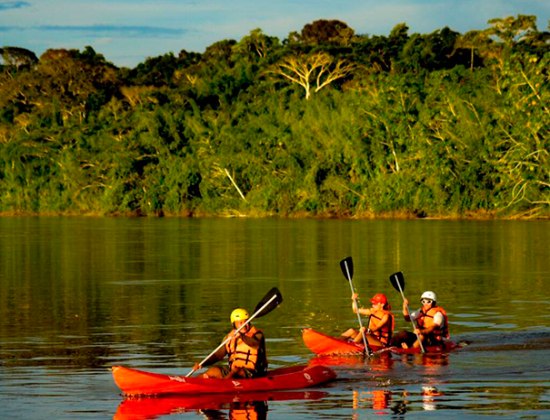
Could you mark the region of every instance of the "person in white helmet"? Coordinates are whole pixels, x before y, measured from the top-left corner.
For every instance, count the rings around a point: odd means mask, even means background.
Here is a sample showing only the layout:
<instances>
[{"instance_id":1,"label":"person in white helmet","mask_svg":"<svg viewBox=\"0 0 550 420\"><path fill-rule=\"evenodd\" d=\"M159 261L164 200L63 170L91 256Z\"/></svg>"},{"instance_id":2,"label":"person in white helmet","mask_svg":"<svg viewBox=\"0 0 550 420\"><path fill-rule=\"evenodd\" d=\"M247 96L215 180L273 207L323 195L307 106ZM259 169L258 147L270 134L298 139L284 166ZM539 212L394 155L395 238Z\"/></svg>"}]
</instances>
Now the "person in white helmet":
<instances>
[{"instance_id":1,"label":"person in white helmet","mask_svg":"<svg viewBox=\"0 0 550 420\"><path fill-rule=\"evenodd\" d=\"M422 307L409 315L407 309L409 303L407 299L404 299L403 306L403 314L406 321L410 321L411 319L415 322L416 326L414 333L403 331L396 335L392 341L392 345L400 345L404 348L414 347L415 348L420 347L420 343L417 338L417 334L424 346L435 346L443 343L444 338L449 338L449 334L447 314L445 310L437 304L437 297L435 293L431 291L427 291L422 294L421 299Z\"/></svg>"}]
</instances>

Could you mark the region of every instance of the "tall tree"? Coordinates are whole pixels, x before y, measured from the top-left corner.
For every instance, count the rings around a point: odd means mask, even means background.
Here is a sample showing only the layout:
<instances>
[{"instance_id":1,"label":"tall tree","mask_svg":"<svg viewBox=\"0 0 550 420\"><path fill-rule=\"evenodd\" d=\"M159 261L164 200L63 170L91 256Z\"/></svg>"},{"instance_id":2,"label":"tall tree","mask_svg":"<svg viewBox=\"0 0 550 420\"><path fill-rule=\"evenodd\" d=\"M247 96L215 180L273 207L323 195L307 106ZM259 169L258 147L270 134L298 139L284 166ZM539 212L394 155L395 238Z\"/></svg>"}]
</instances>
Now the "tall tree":
<instances>
[{"instance_id":1,"label":"tall tree","mask_svg":"<svg viewBox=\"0 0 550 420\"><path fill-rule=\"evenodd\" d=\"M498 18L489 20L488 23L493 26L487 30L487 35L498 37L504 44L508 48L512 47L514 44L525 40L537 32L536 16L532 15L526 15L518 14L517 18L510 16L506 18Z\"/></svg>"},{"instance_id":2,"label":"tall tree","mask_svg":"<svg viewBox=\"0 0 550 420\"><path fill-rule=\"evenodd\" d=\"M314 45L334 44L341 45L348 45L354 35L354 30L351 28L344 22L337 20L329 20L321 19L305 25L302 30L299 36L299 39L302 43Z\"/></svg>"},{"instance_id":3,"label":"tall tree","mask_svg":"<svg viewBox=\"0 0 550 420\"><path fill-rule=\"evenodd\" d=\"M250 34L242 38L241 41L233 46L233 51L242 54L248 54L259 60L263 59L273 50L279 47L280 43L278 38L265 35L260 28L258 28L251 31Z\"/></svg>"},{"instance_id":4,"label":"tall tree","mask_svg":"<svg viewBox=\"0 0 550 420\"><path fill-rule=\"evenodd\" d=\"M459 36L456 43L456 48L464 48L470 50L470 70L473 72L476 54L476 49L480 56L486 55L488 49L491 42L486 31L481 31L477 30L473 30L468 32L463 35Z\"/></svg>"},{"instance_id":5,"label":"tall tree","mask_svg":"<svg viewBox=\"0 0 550 420\"><path fill-rule=\"evenodd\" d=\"M38 59L34 52L31 51L24 48L6 46L0 49L0 57L3 61L5 66L12 66L18 68L23 67L30 68L34 66L38 63Z\"/></svg>"},{"instance_id":6,"label":"tall tree","mask_svg":"<svg viewBox=\"0 0 550 420\"><path fill-rule=\"evenodd\" d=\"M306 101L310 98L312 90L317 92L337 80L345 77L353 71L355 66L346 60L340 59L337 60L326 53L317 53L312 55L297 55L287 56L273 66L269 72L281 76L292 83L299 85L304 89Z\"/></svg>"}]
</instances>

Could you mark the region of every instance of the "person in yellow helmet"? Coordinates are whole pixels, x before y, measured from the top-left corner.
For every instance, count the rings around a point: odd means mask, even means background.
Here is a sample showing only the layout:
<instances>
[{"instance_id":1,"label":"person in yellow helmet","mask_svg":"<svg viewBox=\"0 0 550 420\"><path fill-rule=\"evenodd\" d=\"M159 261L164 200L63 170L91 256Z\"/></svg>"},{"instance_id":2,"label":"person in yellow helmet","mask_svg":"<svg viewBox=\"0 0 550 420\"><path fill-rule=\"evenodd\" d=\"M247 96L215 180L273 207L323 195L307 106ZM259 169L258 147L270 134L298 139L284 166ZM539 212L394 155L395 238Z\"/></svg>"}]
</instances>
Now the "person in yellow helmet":
<instances>
[{"instance_id":1,"label":"person in yellow helmet","mask_svg":"<svg viewBox=\"0 0 550 420\"><path fill-rule=\"evenodd\" d=\"M205 366L209 366L219 361L223 360L226 355L230 358L228 366L211 366L202 376L206 378L252 378L264 376L267 370L267 360L265 346L265 339L262 331L256 328L249 323L235 335L236 331L249 319L249 314L245 309L237 308L231 312L230 320L234 329L224 338L224 341L231 337L227 343L205 361L201 364L195 364L194 369L197 370Z\"/></svg>"}]
</instances>

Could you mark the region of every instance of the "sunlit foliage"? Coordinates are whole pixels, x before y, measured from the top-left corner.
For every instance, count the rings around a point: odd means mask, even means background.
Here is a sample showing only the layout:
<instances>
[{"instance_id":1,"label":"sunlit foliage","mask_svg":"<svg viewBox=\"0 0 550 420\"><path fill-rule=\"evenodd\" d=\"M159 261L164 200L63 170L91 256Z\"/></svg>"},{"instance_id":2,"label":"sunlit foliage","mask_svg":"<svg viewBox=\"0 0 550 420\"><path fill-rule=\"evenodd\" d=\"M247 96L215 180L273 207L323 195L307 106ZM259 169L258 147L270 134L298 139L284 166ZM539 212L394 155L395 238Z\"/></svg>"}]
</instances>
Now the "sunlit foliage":
<instances>
[{"instance_id":1,"label":"sunlit foliage","mask_svg":"<svg viewBox=\"0 0 550 420\"><path fill-rule=\"evenodd\" d=\"M538 31L534 15L490 20L488 28L461 34L446 27L429 34L410 33L406 24L398 24L388 36L363 36L336 19L315 21L281 42L256 28L241 40L220 40L200 54L182 51L148 59L132 69L118 68L93 50L47 50L39 59L30 51L12 46L0 49L0 212L5 214L218 215L357 217L547 217L550 213L550 32Z\"/></svg>"}]
</instances>

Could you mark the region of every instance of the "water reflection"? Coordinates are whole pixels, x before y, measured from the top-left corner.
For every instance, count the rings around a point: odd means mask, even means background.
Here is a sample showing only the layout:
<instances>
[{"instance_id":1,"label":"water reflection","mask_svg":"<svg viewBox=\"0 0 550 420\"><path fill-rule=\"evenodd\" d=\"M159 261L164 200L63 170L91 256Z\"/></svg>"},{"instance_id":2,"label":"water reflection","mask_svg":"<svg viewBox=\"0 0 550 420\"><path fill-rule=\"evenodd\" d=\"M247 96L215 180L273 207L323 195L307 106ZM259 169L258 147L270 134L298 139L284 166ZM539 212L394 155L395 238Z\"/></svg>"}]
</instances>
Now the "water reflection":
<instances>
[{"instance_id":1,"label":"water reflection","mask_svg":"<svg viewBox=\"0 0 550 420\"><path fill-rule=\"evenodd\" d=\"M289 391L285 392L265 392L234 394L218 394L183 396L132 398L125 399L119 406L113 420L151 420L162 416L194 411L200 413L207 419L255 419L259 420L267 419L268 407L268 401L318 400L327 396L327 392L315 391Z\"/></svg>"},{"instance_id":2,"label":"water reflection","mask_svg":"<svg viewBox=\"0 0 550 420\"><path fill-rule=\"evenodd\" d=\"M442 367L449 365L450 359L450 355L447 353L440 354L428 354L400 355L402 363L409 366L421 366L428 369L425 369L424 373L427 374L433 373L434 374L441 370Z\"/></svg>"},{"instance_id":3,"label":"water reflection","mask_svg":"<svg viewBox=\"0 0 550 420\"><path fill-rule=\"evenodd\" d=\"M426 368L425 373L436 373L441 367L450 365L450 356L448 353L434 354L392 354L388 352L369 357L365 357L358 355L343 355L317 356L310 359L309 364L314 365L336 366L354 368L362 366L369 368L369 373L375 377L379 374L384 375L393 368L395 363L399 362L409 366L422 366Z\"/></svg>"},{"instance_id":4,"label":"water reflection","mask_svg":"<svg viewBox=\"0 0 550 420\"><path fill-rule=\"evenodd\" d=\"M519 386L509 383L479 383L470 385L447 383L441 382L437 384L430 382L419 384L407 389L391 390L382 388L364 389L353 390L351 399L352 403L352 419L369 418L372 415L405 418L408 414L422 412L441 411L440 417L467 418L474 413L478 416L504 416L508 418L548 418L550 407L550 401L548 397L548 384L541 384L534 382ZM416 418L423 418L421 414L416 414Z\"/></svg>"},{"instance_id":5,"label":"water reflection","mask_svg":"<svg viewBox=\"0 0 550 420\"><path fill-rule=\"evenodd\" d=\"M374 376L383 375L393 368L395 360L391 354L387 353L374 357L373 357L368 360L368 364L371 368L371 372Z\"/></svg>"},{"instance_id":6,"label":"water reflection","mask_svg":"<svg viewBox=\"0 0 550 420\"><path fill-rule=\"evenodd\" d=\"M422 398L423 406L424 410L428 411L432 411L436 409L436 397L442 396L445 394L440 391L435 387L431 386L422 386Z\"/></svg>"},{"instance_id":7,"label":"water reflection","mask_svg":"<svg viewBox=\"0 0 550 420\"><path fill-rule=\"evenodd\" d=\"M378 414L384 414L381 412L377 412L377 411L386 409L390 403L391 399L391 392L386 390L369 390L365 391L353 391L353 410L357 410L361 408L372 408Z\"/></svg>"},{"instance_id":8,"label":"water reflection","mask_svg":"<svg viewBox=\"0 0 550 420\"><path fill-rule=\"evenodd\" d=\"M422 410L429 411L433 411L437 409L439 397L446 395L433 385L422 385L419 391L392 391L385 389L378 389L356 390L352 391L353 414L352 418L357 419L361 417L361 411L367 410L381 416L385 415L390 416L397 414L403 415L409 411L418 410L414 405L420 399Z\"/></svg>"},{"instance_id":9,"label":"water reflection","mask_svg":"<svg viewBox=\"0 0 550 420\"><path fill-rule=\"evenodd\" d=\"M390 353L383 353L369 357L365 357L361 355L337 355L317 356L310 359L309 364L314 365L337 366L355 368L362 366L370 368L370 373L376 375L378 373L386 372L392 369L395 361Z\"/></svg>"}]
</instances>

